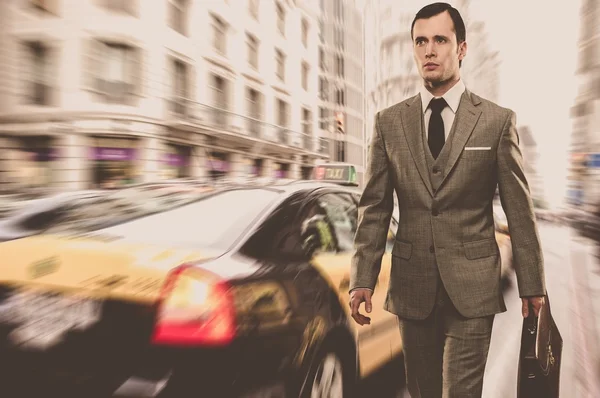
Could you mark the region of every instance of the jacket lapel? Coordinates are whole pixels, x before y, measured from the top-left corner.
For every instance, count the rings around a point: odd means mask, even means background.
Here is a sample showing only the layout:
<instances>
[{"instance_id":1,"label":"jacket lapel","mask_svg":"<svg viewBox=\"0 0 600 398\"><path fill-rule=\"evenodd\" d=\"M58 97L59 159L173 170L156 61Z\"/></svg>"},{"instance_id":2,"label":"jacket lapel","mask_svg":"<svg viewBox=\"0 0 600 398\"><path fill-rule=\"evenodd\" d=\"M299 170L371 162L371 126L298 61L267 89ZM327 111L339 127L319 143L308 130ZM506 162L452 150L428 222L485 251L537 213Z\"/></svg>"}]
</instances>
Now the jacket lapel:
<instances>
[{"instance_id":1,"label":"jacket lapel","mask_svg":"<svg viewBox=\"0 0 600 398\"><path fill-rule=\"evenodd\" d=\"M466 89L461 98L461 101L455 118L454 135L448 160L445 169L444 175L439 187L440 189L448 178L474 129L482 112L477 107L481 102L477 97L473 95Z\"/></svg>"},{"instance_id":2,"label":"jacket lapel","mask_svg":"<svg viewBox=\"0 0 600 398\"><path fill-rule=\"evenodd\" d=\"M421 101L421 97L419 93L411 100L407 101L401 111L401 118L404 135L407 141L408 146L419 173L430 195L433 196L433 192L426 160L425 150L422 138L422 124L423 119Z\"/></svg>"}]
</instances>

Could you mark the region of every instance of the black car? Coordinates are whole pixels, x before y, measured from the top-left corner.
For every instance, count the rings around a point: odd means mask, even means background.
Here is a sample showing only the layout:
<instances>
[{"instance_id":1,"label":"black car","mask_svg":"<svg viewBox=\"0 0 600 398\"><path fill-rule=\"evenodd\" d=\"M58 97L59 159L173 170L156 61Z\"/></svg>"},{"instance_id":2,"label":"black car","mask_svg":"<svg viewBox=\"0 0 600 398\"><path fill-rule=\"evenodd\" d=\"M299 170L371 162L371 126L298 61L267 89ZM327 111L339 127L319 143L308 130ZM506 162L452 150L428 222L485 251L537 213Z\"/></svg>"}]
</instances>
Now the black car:
<instances>
[{"instance_id":1,"label":"black car","mask_svg":"<svg viewBox=\"0 0 600 398\"><path fill-rule=\"evenodd\" d=\"M356 228L359 193L353 188L313 182L299 182L274 186L228 185L213 190L188 203L160 207L160 211L121 217L114 224L97 229L83 223L0 244L0 388L6 397L206 397L349 397L357 379L377 369L402 350L396 317L382 310L386 288L376 289L371 326L357 327L349 316L347 288L353 237ZM388 285L391 244L385 254L379 284ZM388 239L393 243L396 230L391 230Z\"/></svg>"}]
</instances>

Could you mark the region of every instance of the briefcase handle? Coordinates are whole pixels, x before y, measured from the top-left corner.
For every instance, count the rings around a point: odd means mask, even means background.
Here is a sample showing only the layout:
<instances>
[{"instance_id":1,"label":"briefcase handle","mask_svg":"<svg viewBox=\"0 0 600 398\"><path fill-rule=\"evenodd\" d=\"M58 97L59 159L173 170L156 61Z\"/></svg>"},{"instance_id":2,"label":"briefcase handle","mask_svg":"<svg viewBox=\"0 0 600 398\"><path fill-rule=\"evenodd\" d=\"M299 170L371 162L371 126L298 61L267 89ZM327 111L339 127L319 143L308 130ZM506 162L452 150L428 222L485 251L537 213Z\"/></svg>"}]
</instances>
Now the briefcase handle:
<instances>
[{"instance_id":1,"label":"briefcase handle","mask_svg":"<svg viewBox=\"0 0 600 398\"><path fill-rule=\"evenodd\" d=\"M545 356L546 360L544 361L538 362L544 375L548 375L551 365L554 365L555 359L552 351L551 336L551 332L549 329L548 337L548 341L545 341L540 345L538 341L541 337L539 334L539 316L535 316L533 306L529 303L529 316L532 320L527 329L530 334L535 336L535 342L534 351L536 359L539 361L540 352L537 350L541 347L545 348L547 352ZM546 294L544 297L544 303L540 309L540 313L547 310L548 322L551 317L551 312L549 299Z\"/></svg>"}]
</instances>

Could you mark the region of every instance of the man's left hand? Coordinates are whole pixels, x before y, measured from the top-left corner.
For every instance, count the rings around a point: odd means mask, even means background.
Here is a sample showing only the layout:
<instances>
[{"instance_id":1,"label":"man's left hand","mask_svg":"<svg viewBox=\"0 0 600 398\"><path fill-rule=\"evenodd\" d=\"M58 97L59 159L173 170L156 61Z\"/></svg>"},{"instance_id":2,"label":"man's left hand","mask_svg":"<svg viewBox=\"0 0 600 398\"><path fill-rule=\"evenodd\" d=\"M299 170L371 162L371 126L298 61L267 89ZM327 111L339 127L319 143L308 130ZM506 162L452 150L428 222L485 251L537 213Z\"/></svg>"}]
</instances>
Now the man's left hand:
<instances>
[{"instance_id":1,"label":"man's left hand","mask_svg":"<svg viewBox=\"0 0 600 398\"><path fill-rule=\"evenodd\" d=\"M532 297L522 298L522 313L524 318L527 318L529 315L529 304L533 306L535 316L538 316L541 308L545 304L545 300L544 296L539 296L537 297Z\"/></svg>"}]
</instances>

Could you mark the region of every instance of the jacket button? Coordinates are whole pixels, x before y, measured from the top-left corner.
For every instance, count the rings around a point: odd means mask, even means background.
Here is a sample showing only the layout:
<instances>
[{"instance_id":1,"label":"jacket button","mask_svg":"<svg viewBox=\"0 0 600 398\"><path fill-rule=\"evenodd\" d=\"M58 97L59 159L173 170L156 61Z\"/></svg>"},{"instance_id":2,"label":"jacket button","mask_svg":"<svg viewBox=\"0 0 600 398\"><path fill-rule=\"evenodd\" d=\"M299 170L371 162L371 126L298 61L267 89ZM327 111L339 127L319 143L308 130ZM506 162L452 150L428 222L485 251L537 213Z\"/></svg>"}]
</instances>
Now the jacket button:
<instances>
[{"instance_id":1,"label":"jacket button","mask_svg":"<svg viewBox=\"0 0 600 398\"><path fill-rule=\"evenodd\" d=\"M435 174L439 174L440 172L440 168L436 166L433 169L433 173Z\"/></svg>"},{"instance_id":2,"label":"jacket button","mask_svg":"<svg viewBox=\"0 0 600 398\"><path fill-rule=\"evenodd\" d=\"M429 249L430 253L434 253L435 251L435 249L433 245L429 247Z\"/></svg>"},{"instance_id":3,"label":"jacket button","mask_svg":"<svg viewBox=\"0 0 600 398\"><path fill-rule=\"evenodd\" d=\"M432 215L434 216L438 216L439 214L438 210L437 209L433 209L432 211Z\"/></svg>"}]
</instances>

